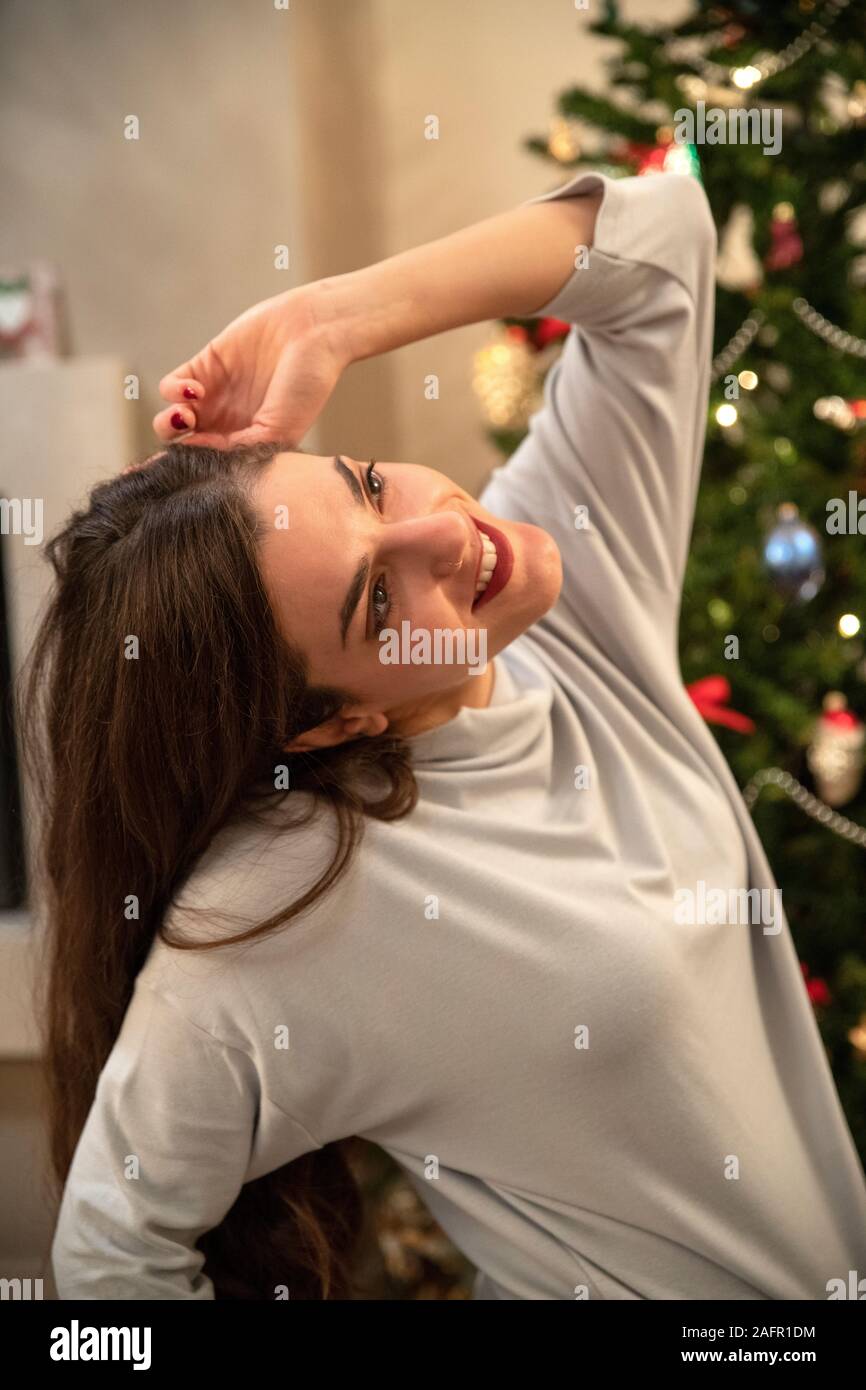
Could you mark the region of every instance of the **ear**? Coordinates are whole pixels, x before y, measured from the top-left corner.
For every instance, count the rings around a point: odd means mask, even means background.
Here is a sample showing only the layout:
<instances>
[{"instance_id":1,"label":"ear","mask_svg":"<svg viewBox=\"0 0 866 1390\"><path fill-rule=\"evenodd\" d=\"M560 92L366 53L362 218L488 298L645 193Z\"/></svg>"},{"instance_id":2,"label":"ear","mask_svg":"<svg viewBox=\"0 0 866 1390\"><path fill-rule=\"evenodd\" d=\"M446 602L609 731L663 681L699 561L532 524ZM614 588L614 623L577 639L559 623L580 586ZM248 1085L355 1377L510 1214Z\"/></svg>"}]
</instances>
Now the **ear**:
<instances>
[{"instance_id":1,"label":"ear","mask_svg":"<svg viewBox=\"0 0 866 1390\"><path fill-rule=\"evenodd\" d=\"M373 737L385 731L388 726L388 719L382 712L372 711L352 715L342 711L330 719L299 735L284 746L287 752L301 752L335 746L360 736Z\"/></svg>"}]
</instances>

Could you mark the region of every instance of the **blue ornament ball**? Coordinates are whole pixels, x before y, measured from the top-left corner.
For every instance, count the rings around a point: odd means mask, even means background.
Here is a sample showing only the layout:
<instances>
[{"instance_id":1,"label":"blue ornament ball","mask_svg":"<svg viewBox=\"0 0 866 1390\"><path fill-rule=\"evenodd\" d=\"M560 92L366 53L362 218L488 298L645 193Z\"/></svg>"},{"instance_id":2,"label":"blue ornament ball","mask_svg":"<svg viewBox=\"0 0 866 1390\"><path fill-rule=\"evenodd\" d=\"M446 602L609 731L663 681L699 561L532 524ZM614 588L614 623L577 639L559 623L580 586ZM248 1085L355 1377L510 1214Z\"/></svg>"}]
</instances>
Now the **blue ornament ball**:
<instances>
[{"instance_id":1,"label":"blue ornament ball","mask_svg":"<svg viewBox=\"0 0 866 1390\"><path fill-rule=\"evenodd\" d=\"M784 503L777 509L777 521L767 535L763 546L763 561L777 590L791 598L804 602L813 598L819 590L825 578L821 540L816 530L800 518L798 509L793 503Z\"/></svg>"}]
</instances>

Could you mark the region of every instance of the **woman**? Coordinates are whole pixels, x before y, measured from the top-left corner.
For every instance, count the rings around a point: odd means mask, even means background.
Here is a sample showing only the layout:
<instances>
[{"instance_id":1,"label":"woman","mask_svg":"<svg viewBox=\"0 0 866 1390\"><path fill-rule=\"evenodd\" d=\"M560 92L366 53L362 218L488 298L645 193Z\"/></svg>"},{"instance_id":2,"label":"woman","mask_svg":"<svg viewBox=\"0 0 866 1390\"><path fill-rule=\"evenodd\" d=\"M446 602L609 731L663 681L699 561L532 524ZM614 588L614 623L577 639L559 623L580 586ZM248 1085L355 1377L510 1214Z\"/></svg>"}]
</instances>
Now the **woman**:
<instances>
[{"instance_id":1,"label":"woman","mask_svg":"<svg viewBox=\"0 0 866 1390\"><path fill-rule=\"evenodd\" d=\"M34 689L48 690L50 934L47 1052L55 1171L65 1187L52 1253L61 1298L347 1298L360 1214L348 1147L356 1134L388 1151L477 1270L475 1297L512 1299L826 1299L830 1280L866 1266L866 1188L783 916L754 911L779 895L730 770L683 687L677 659L678 612L702 454L712 336L715 230L701 186L685 175L614 179L591 173L450 237L256 305L160 384L168 405L154 420L165 449L95 492L50 549L59 582L34 665ZM305 455L297 446L347 364L469 321L550 314L574 324L525 440L476 501L441 473L411 465ZM403 623L415 635L485 635L487 664L470 662L468 642L417 663L382 659ZM749 913L722 920L698 909L708 888L727 893Z\"/></svg>"}]
</instances>

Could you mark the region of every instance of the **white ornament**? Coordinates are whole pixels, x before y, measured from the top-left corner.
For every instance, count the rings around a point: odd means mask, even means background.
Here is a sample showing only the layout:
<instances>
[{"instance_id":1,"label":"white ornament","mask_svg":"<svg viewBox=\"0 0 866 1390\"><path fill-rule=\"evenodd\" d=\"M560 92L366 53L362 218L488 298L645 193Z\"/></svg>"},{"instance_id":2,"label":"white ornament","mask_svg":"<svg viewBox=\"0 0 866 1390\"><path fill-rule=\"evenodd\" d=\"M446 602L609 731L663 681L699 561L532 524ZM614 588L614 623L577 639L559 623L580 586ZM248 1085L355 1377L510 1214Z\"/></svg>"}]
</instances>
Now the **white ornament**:
<instances>
[{"instance_id":1,"label":"white ornament","mask_svg":"<svg viewBox=\"0 0 866 1390\"><path fill-rule=\"evenodd\" d=\"M763 268L753 246L754 215L750 206L738 203L733 208L727 223L721 234L716 267L716 278L721 287L734 291L750 290L759 287L763 281Z\"/></svg>"},{"instance_id":2,"label":"white ornament","mask_svg":"<svg viewBox=\"0 0 866 1390\"><path fill-rule=\"evenodd\" d=\"M863 774L864 724L851 712L847 711L847 701L840 692L829 692L823 700L824 711L817 721L811 742L806 755L808 765L814 776L819 794L828 805L835 807L850 801L858 792Z\"/></svg>"}]
</instances>

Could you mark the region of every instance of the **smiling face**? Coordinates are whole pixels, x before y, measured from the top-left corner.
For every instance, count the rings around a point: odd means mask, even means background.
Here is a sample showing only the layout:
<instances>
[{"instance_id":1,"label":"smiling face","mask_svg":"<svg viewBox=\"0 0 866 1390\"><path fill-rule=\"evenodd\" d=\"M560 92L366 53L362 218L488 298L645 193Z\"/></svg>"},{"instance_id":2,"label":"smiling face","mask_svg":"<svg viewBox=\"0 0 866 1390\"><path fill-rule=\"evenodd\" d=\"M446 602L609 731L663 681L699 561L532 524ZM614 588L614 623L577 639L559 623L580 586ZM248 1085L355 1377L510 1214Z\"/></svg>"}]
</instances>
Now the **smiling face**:
<instances>
[{"instance_id":1,"label":"smiling face","mask_svg":"<svg viewBox=\"0 0 866 1390\"><path fill-rule=\"evenodd\" d=\"M539 527L495 518L445 475L417 464L363 462L344 456L336 458L286 452L276 454L256 485L255 506L264 526L259 555L262 572L280 630L308 658L310 682L352 691L351 722L342 737L379 732L390 723L406 734L450 718L462 704L481 704L476 692L485 678L471 675L472 652L482 650L482 629L488 662L554 604L562 583L561 559L553 538ZM405 622L413 633L464 629L466 664L396 664L385 661L381 630L400 630ZM327 735L321 742L340 741Z\"/></svg>"}]
</instances>

